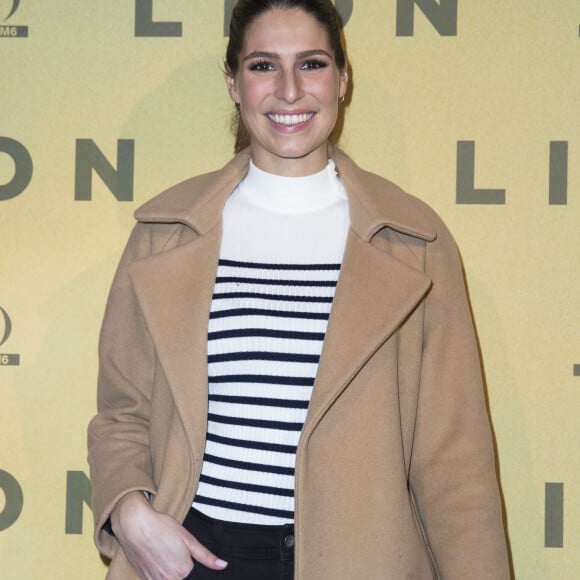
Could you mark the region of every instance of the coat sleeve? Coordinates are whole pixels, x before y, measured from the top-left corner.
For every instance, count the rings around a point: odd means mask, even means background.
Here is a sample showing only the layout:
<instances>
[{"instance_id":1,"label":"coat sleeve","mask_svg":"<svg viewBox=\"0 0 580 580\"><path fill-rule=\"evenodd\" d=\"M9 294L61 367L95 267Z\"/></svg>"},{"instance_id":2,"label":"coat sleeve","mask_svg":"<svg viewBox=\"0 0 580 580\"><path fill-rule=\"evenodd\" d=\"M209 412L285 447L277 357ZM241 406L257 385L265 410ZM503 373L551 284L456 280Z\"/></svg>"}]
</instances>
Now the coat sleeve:
<instances>
[{"instance_id":1,"label":"coat sleeve","mask_svg":"<svg viewBox=\"0 0 580 580\"><path fill-rule=\"evenodd\" d=\"M92 486L92 507L95 523L95 542L102 553L112 558L119 546L112 534L108 532L106 524L116 503L130 491L141 490L156 493L152 475L148 425L151 390L156 359L152 342L130 282L128 270L131 263L149 251L147 236L143 235L143 225L138 223L131 236L118 267L109 295L102 326L99 344L99 369L97 403L97 414L90 423L88 429L88 456Z\"/></svg>"},{"instance_id":2,"label":"coat sleeve","mask_svg":"<svg viewBox=\"0 0 580 580\"><path fill-rule=\"evenodd\" d=\"M410 471L410 488L441 580L508 580L510 576L500 494L496 472L493 441L484 393L478 349L459 256L453 240L444 225L440 224L437 239L428 245L425 269L434 282L426 299L420 391Z\"/></svg>"}]
</instances>

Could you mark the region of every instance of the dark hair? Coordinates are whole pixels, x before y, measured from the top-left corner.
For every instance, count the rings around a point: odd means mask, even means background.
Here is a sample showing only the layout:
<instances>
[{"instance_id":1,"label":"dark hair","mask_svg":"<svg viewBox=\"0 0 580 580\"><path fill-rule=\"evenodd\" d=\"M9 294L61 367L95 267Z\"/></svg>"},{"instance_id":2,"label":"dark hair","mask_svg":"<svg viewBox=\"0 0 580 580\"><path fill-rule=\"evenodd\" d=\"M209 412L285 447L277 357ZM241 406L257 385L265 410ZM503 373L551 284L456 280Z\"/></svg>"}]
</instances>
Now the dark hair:
<instances>
[{"instance_id":1,"label":"dark hair","mask_svg":"<svg viewBox=\"0 0 580 580\"><path fill-rule=\"evenodd\" d=\"M229 33L229 40L226 52L225 65L227 74L234 76L239 71L239 58L243 48L246 30L258 16L265 12L275 9L299 9L313 16L325 29L328 35L330 45L333 51L335 63L341 71L346 67L346 58L342 40L342 20L333 3L329 0L239 0L233 10L230 22ZM239 114L238 108L236 121L237 125L235 149L236 153L249 145L249 136Z\"/></svg>"}]
</instances>

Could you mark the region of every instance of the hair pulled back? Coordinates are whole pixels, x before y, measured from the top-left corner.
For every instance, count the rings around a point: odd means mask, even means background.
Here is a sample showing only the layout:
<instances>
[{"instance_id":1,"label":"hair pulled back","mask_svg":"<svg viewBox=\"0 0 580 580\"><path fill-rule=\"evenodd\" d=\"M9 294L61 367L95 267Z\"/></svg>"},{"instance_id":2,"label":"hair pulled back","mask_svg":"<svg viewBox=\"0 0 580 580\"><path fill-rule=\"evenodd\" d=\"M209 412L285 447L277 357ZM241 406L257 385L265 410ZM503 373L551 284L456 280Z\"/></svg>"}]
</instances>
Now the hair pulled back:
<instances>
[{"instance_id":1,"label":"hair pulled back","mask_svg":"<svg viewBox=\"0 0 580 580\"><path fill-rule=\"evenodd\" d=\"M230 22L229 33L229 40L226 51L225 66L227 75L235 76L239 70L240 58L244 44L246 31L255 19L265 12L275 9L299 9L313 16L323 27L327 32L330 46L333 50L335 63L341 71L346 67L346 58L342 40L342 20L333 3L329 0L239 0L233 10ZM237 153L249 145L249 136L240 116L238 107L235 152Z\"/></svg>"}]
</instances>

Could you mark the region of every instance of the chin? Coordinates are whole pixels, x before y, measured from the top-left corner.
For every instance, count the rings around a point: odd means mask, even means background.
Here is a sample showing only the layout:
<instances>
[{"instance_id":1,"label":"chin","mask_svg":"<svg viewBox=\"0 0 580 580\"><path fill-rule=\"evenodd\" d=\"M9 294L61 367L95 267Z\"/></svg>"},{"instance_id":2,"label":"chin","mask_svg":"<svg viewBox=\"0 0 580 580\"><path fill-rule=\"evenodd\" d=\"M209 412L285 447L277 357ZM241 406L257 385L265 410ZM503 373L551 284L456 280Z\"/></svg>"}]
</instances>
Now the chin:
<instances>
[{"instance_id":1,"label":"chin","mask_svg":"<svg viewBox=\"0 0 580 580\"><path fill-rule=\"evenodd\" d=\"M286 159L302 159L317 151L319 147L290 146L289 146L284 147L280 147L272 150L272 153L277 156Z\"/></svg>"}]
</instances>

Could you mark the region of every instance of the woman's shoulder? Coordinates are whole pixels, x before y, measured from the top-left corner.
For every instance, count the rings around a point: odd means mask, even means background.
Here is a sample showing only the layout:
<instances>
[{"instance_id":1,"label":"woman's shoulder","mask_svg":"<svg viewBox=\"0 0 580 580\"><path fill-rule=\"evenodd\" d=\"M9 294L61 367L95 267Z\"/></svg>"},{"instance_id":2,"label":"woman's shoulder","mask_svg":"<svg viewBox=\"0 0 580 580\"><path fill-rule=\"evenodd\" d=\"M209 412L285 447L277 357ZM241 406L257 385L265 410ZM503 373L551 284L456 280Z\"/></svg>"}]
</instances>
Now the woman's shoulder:
<instances>
[{"instance_id":1,"label":"woman's shoulder","mask_svg":"<svg viewBox=\"0 0 580 580\"><path fill-rule=\"evenodd\" d=\"M228 197L247 171L249 156L238 154L221 169L189 178L174 185L161 192L139 207L134 213L136 222L126 248L126 254L136 259L170 248L177 243L183 243L207 232L219 222L223 205Z\"/></svg>"},{"instance_id":2,"label":"woman's shoulder","mask_svg":"<svg viewBox=\"0 0 580 580\"><path fill-rule=\"evenodd\" d=\"M439 233L447 229L440 216L428 203L416 196L407 192L397 184L387 178L362 168L358 165L348 156L340 150L335 150L333 154L342 180L349 194L351 209L354 219L359 222L362 228L369 229L376 231L382 226L429 241L436 239Z\"/></svg>"},{"instance_id":3,"label":"woman's shoulder","mask_svg":"<svg viewBox=\"0 0 580 580\"><path fill-rule=\"evenodd\" d=\"M231 192L247 172L249 161L249 155L244 152L237 155L223 167L217 170L192 177L178 183L161 192L138 208L134 214L137 221L147 223L182 223L195 227L195 223L190 223L200 211L212 213L213 206L221 207Z\"/></svg>"}]
</instances>

